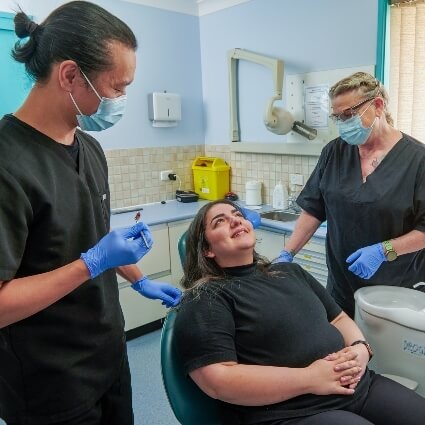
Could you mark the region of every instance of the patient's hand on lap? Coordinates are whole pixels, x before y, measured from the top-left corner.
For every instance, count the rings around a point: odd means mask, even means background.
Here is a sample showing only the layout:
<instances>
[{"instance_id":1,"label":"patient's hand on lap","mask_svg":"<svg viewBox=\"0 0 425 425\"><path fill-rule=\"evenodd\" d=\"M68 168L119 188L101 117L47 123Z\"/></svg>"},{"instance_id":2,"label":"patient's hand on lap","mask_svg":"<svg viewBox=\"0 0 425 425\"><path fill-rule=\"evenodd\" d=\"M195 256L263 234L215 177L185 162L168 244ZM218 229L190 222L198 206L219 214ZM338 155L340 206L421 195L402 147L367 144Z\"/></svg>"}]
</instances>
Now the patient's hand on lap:
<instances>
[{"instance_id":1,"label":"patient's hand on lap","mask_svg":"<svg viewBox=\"0 0 425 425\"><path fill-rule=\"evenodd\" d=\"M350 386L358 382L354 376L357 376L361 368L360 367L355 360L350 366L347 361L341 363L341 357L337 356L335 359L327 358L317 360L306 368L308 375L307 379L310 393L320 395L340 394L341 395L352 395L355 389Z\"/></svg>"},{"instance_id":2,"label":"patient's hand on lap","mask_svg":"<svg viewBox=\"0 0 425 425\"><path fill-rule=\"evenodd\" d=\"M355 389L358 383L365 372L369 358L370 357L360 356L358 351L353 347L349 346L344 348L336 353L332 353L326 356L323 360L331 361L335 362L335 371L351 370L354 373L350 376L343 376L341 379L341 384L351 389Z\"/></svg>"}]
</instances>

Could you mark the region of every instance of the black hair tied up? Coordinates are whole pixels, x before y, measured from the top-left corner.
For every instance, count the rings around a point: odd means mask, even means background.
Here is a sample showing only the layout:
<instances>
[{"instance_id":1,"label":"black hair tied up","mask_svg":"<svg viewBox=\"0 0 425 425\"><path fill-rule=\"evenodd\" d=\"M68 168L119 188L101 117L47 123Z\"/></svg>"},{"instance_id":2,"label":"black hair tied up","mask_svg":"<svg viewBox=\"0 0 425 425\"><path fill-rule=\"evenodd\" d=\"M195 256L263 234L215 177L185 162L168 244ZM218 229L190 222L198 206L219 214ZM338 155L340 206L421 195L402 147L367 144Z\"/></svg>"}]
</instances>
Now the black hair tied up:
<instances>
[{"instance_id":1,"label":"black hair tied up","mask_svg":"<svg viewBox=\"0 0 425 425\"><path fill-rule=\"evenodd\" d=\"M15 15L14 20L15 28L15 32L18 37L22 39L32 35L35 30L40 26L30 19L25 13L21 11Z\"/></svg>"},{"instance_id":2,"label":"black hair tied up","mask_svg":"<svg viewBox=\"0 0 425 425\"><path fill-rule=\"evenodd\" d=\"M24 63L28 74L29 75L36 78L36 75L32 71L35 62L35 52L38 44L36 38L38 38L38 34L39 25L34 22L22 11L20 11L14 16L15 32L20 39L25 39L29 37L28 39L24 41L19 40L12 51L12 56L17 62Z\"/></svg>"},{"instance_id":3,"label":"black hair tied up","mask_svg":"<svg viewBox=\"0 0 425 425\"><path fill-rule=\"evenodd\" d=\"M15 15L15 32L19 38L24 39L17 42L12 51L12 55L15 60L24 64L28 75L38 82L47 80L54 64L66 60L74 60L88 77L109 69L113 66L111 54L110 43L117 42L136 51L137 41L133 32L124 22L101 7L88 1L74 0L66 3L53 10L46 19L38 25L34 22L21 10Z\"/></svg>"}]
</instances>

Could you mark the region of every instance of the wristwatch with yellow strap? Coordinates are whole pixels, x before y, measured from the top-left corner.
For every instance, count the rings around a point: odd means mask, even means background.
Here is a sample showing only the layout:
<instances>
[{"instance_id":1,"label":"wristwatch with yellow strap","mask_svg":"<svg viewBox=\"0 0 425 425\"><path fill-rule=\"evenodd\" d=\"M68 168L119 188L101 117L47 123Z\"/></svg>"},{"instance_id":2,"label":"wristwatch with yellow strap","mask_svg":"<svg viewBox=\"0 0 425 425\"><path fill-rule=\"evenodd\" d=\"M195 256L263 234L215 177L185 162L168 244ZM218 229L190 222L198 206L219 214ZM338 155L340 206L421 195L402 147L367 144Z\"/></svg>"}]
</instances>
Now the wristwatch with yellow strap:
<instances>
[{"instance_id":1,"label":"wristwatch with yellow strap","mask_svg":"<svg viewBox=\"0 0 425 425\"><path fill-rule=\"evenodd\" d=\"M382 243L384 250L384 254L389 262L394 261L397 257L397 253L394 249L392 244L391 241L388 240L383 242Z\"/></svg>"}]
</instances>

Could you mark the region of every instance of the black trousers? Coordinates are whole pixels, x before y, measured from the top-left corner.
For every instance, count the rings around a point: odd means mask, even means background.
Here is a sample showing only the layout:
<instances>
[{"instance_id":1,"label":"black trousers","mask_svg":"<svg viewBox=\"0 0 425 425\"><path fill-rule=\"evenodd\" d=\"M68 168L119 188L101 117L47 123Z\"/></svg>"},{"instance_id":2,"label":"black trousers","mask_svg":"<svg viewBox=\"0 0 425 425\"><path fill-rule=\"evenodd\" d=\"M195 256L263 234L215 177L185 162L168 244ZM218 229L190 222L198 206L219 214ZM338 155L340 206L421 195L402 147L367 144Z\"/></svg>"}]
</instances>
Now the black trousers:
<instances>
[{"instance_id":1,"label":"black trousers","mask_svg":"<svg viewBox=\"0 0 425 425\"><path fill-rule=\"evenodd\" d=\"M372 376L372 380L369 392L365 399L357 402L345 410L337 410L329 411L305 417L281 420L264 423L266 425L425 425L425 399L413 391L405 387L398 383L377 374Z\"/></svg>"},{"instance_id":2,"label":"black trousers","mask_svg":"<svg viewBox=\"0 0 425 425\"><path fill-rule=\"evenodd\" d=\"M132 405L132 393L130 372L127 355L125 355L123 361L120 374L118 378L107 391L102 396L91 409L72 419L53 423L49 423L49 425L134 425L134 419ZM25 425L18 423L8 423L8 425Z\"/></svg>"}]
</instances>

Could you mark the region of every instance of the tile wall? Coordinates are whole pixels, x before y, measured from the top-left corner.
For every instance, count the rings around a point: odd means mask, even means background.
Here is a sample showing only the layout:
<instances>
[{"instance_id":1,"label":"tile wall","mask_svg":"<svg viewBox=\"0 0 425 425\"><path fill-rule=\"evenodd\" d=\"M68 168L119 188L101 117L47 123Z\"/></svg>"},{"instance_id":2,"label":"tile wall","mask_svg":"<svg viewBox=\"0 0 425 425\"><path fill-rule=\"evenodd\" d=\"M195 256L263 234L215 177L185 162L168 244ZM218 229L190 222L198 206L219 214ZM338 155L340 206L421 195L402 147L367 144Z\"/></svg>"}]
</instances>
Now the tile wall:
<instances>
[{"instance_id":1,"label":"tile wall","mask_svg":"<svg viewBox=\"0 0 425 425\"><path fill-rule=\"evenodd\" d=\"M109 172L109 180L111 195L111 209L172 199L175 199L175 190L179 189L180 181L160 181L160 170L173 170L179 177L181 181L181 188L187 190L193 188L193 180L191 166L194 159L198 156L204 155L205 144L200 145L169 147L109 150L105 151Z\"/></svg>"},{"instance_id":2,"label":"tile wall","mask_svg":"<svg viewBox=\"0 0 425 425\"><path fill-rule=\"evenodd\" d=\"M230 152L229 145L202 145L168 147L112 150L105 151L109 169L109 178L111 194L111 208L118 208L141 204L161 201L175 198L175 190L179 188L179 181L160 181L159 176L161 170L172 169L179 177L181 181L181 188L185 190L193 189L193 177L191 167L193 160L198 156L222 157L231 167L230 178L230 189L238 194L241 200L245 200L245 182L252 180L262 181L262 195L263 203L271 204L274 186L280 181L287 185L288 189L296 194L302 187L289 185L289 173L302 174L305 182L317 163L318 157L287 155Z\"/></svg>"},{"instance_id":3,"label":"tile wall","mask_svg":"<svg viewBox=\"0 0 425 425\"><path fill-rule=\"evenodd\" d=\"M272 195L274 187L280 181L287 187L289 194L297 195L303 186L293 186L289 185L289 174L302 174L305 182L312 172L318 161L318 157L311 156L245 153L230 152L230 145L205 145L206 156L221 157L231 166L230 186L232 191L238 194L239 198L245 201L245 185L247 181L256 180L262 182L262 200L264 204L272 204Z\"/></svg>"}]
</instances>

